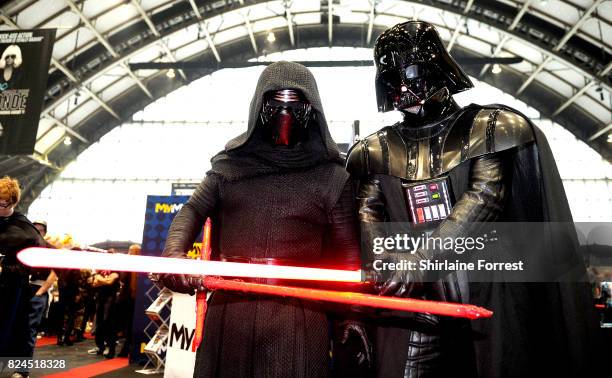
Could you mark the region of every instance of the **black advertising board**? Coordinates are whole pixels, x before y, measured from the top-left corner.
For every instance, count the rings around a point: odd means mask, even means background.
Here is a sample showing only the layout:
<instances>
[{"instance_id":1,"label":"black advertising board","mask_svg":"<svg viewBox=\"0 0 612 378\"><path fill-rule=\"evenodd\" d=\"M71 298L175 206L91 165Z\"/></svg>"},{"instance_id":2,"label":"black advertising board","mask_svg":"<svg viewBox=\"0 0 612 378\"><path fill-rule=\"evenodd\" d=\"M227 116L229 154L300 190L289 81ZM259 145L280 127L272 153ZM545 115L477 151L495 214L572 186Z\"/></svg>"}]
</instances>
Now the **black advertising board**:
<instances>
[{"instance_id":1,"label":"black advertising board","mask_svg":"<svg viewBox=\"0 0 612 378\"><path fill-rule=\"evenodd\" d=\"M56 31L55 29L4 31L0 33L0 155L28 155L33 153L43 100L46 89L49 67Z\"/></svg>"}]
</instances>

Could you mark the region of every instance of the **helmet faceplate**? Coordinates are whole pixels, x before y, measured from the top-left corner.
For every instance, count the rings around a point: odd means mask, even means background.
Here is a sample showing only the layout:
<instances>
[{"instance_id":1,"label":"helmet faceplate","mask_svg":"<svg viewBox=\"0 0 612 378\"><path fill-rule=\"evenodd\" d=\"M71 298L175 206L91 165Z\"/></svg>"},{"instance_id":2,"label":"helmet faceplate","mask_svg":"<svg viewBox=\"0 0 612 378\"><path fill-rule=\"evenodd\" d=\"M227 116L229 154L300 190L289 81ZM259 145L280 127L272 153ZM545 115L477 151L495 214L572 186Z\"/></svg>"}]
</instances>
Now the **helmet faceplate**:
<instances>
[{"instance_id":1,"label":"helmet faceplate","mask_svg":"<svg viewBox=\"0 0 612 378\"><path fill-rule=\"evenodd\" d=\"M308 125L312 109L311 105L300 91L289 89L283 89L266 93L260 115L266 136L273 144L278 145L293 146L303 139L306 135L305 130Z\"/></svg>"}]
</instances>

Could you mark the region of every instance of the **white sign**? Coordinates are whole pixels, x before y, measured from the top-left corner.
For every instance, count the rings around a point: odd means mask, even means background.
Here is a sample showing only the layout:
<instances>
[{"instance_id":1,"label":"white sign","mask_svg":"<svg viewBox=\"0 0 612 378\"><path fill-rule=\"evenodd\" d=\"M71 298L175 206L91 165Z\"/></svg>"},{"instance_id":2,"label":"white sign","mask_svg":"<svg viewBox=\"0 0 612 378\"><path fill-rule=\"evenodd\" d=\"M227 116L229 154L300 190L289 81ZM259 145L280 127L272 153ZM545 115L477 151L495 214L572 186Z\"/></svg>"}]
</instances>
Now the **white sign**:
<instances>
[{"instance_id":1,"label":"white sign","mask_svg":"<svg viewBox=\"0 0 612 378\"><path fill-rule=\"evenodd\" d=\"M177 378L192 377L195 363L195 352L191 352L195 333L196 313L196 295L192 296L185 294L173 293L172 306L170 321L170 326L167 341L166 363L164 373L164 378Z\"/></svg>"}]
</instances>

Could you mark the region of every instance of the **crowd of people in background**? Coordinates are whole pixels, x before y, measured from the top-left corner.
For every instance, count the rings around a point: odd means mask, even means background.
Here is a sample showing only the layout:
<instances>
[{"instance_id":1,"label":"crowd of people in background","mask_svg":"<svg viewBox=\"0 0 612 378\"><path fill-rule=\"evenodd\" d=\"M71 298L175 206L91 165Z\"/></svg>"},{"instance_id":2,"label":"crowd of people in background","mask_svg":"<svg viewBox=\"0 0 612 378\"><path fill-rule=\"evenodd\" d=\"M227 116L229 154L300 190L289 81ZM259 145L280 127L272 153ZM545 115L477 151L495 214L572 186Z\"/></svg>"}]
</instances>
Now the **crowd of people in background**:
<instances>
[{"instance_id":1,"label":"crowd of people in background","mask_svg":"<svg viewBox=\"0 0 612 378\"><path fill-rule=\"evenodd\" d=\"M56 248L60 254L62 249L91 250L102 253L119 253L140 254L140 245L132 244L127 251L107 250L77 245L68 234L60 238L47 235L47 223L42 220L31 221L16 209L19 203L20 193L19 182L5 175L0 181L0 297L3 301L0 311L0 357L32 357L37 339L43 336L56 336L58 346L71 346L86 339L88 335L95 336L96 347L87 352L107 358L127 357L131 347L131 333L136 292L136 274L127 272L97 271L89 270L33 269L21 264L17 258L17 252L28 247ZM13 378L28 377L28 372L15 372ZM125 339L124 343L118 343L119 338ZM117 345L122 346L117 354Z\"/></svg>"}]
</instances>

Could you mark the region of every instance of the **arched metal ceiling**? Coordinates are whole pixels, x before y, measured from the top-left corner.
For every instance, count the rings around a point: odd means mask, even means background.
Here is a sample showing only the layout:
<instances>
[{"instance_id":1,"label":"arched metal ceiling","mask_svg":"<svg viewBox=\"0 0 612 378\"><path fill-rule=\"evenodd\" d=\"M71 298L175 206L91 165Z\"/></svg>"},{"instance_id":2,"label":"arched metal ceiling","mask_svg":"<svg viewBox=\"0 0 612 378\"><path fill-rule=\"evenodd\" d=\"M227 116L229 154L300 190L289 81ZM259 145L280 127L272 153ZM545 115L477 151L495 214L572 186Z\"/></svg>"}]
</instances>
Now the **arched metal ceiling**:
<instances>
[{"instance_id":1,"label":"arched metal ceiling","mask_svg":"<svg viewBox=\"0 0 612 378\"><path fill-rule=\"evenodd\" d=\"M24 185L23 207L27 207L64 167L92 143L150 103L177 88L210 73L212 69L180 72L174 80L168 79L163 72L151 70L134 72L128 67L129 62L195 60L206 64L240 62L272 52L301 48L327 46L371 47L376 36L389 26L407 19L419 18L436 24L454 56L522 56L525 62L507 68L495 75L485 68L479 71L467 66L469 73L521 99L565 127L608 159L612 158L612 150L605 137L612 128L610 119L611 47L605 37L611 35L612 5L602 0L455 1L451 0L409 1L389 0L324 0L276 1L239 0L200 1L194 0L132 0L100 1L49 0L31 1L11 1L0 9L0 29L59 27L34 157L8 157L0 161L0 173L19 177ZM275 31L278 40L272 45L266 43L265 38L269 31ZM68 146L62 143L65 136L71 136L74 142Z\"/></svg>"}]
</instances>

